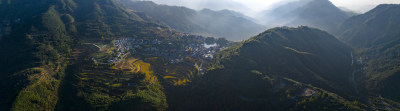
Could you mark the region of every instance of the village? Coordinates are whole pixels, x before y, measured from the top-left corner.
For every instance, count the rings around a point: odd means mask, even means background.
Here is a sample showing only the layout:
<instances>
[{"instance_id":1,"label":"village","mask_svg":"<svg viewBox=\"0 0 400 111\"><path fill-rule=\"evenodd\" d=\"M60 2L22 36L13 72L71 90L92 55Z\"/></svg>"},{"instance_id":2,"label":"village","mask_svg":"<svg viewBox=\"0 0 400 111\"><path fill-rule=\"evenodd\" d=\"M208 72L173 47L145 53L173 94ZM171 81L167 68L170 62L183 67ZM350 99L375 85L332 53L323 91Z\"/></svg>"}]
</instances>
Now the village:
<instances>
[{"instance_id":1,"label":"village","mask_svg":"<svg viewBox=\"0 0 400 111\"><path fill-rule=\"evenodd\" d=\"M154 38L146 37L121 37L116 39L108 40L111 42L82 43L89 49L95 51L88 58L94 63L96 68L113 67L107 70L122 69L121 71L141 71L150 75L150 63L154 71L158 71L156 74L168 79L168 82L174 85L184 85L192 80L195 74L204 74L207 61L213 59L215 53L226 48L226 46L215 43L207 44L204 37L178 33L180 34L167 37L152 37ZM115 84L121 84L127 86L135 86L136 82L119 83L109 82ZM88 74L94 74L92 73L82 73L85 78ZM159 61L157 62L151 61L156 57ZM151 79L151 84L156 79ZM87 69L91 69L90 65Z\"/></svg>"},{"instance_id":2,"label":"village","mask_svg":"<svg viewBox=\"0 0 400 111\"><path fill-rule=\"evenodd\" d=\"M185 58L192 58L200 61L213 59L216 52L226 49L226 45L221 45L215 42L211 44L206 44L206 38L201 36L179 33L177 33L168 37L143 37L139 38L134 36L132 37L122 37L112 40L110 44L107 45L112 48L112 54L108 57L91 57L92 61L93 61L97 64L114 64L122 61L125 57L129 55L145 57L159 57L163 58L168 61L168 64L173 64L184 63L188 65L195 66L202 63L196 63L188 61L185 61ZM105 44L99 46L93 43L91 44L99 49L101 49Z\"/></svg>"},{"instance_id":3,"label":"village","mask_svg":"<svg viewBox=\"0 0 400 111\"><path fill-rule=\"evenodd\" d=\"M184 43L179 43L173 42L163 41L156 39L155 39L150 40L146 39L124 38L113 41L113 46L115 47L116 55L118 55L114 58L121 58L124 54L128 53L132 54L150 56L162 57L168 59L170 64L185 62L183 61L185 57L189 57L201 59L212 59L215 52L217 52L224 48L220 47L217 43L213 44L210 45L203 42L199 43L200 42ZM112 61L109 62L114 62L119 61L116 59Z\"/></svg>"}]
</instances>

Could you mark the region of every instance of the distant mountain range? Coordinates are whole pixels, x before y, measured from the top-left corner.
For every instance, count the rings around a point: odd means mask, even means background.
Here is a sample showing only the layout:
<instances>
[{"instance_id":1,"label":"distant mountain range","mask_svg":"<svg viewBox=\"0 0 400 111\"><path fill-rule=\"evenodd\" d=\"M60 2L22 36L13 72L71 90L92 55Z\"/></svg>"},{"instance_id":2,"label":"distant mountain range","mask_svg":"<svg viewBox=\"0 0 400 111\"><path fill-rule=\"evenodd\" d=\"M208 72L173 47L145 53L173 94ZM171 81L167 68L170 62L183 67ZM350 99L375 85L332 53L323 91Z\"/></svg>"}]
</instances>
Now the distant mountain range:
<instances>
[{"instance_id":1,"label":"distant mountain range","mask_svg":"<svg viewBox=\"0 0 400 111\"><path fill-rule=\"evenodd\" d=\"M250 17L248 17L240 13L228 10L215 11L209 9L205 9L198 11L191 9L183 7L160 5L154 3L150 1L136 1L124 0L123 2L125 6L135 11L139 12L143 12L149 16L156 21L167 25L176 30L188 33L197 34L206 36L223 37L229 40L237 41L244 40L261 32L267 28L263 26L253 22Z\"/></svg>"},{"instance_id":2,"label":"distant mountain range","mask_svg":"<svg viewBox=\"0 0 400 111\"><path fill-rule=\"evenodd\" d=\"M331 33L336 33L337 29L336 29L339 24L352 15L345 12L341 10L334 5L328 0L302 0L300 1L294 1L283 4L269 10L266 10L260 13L259 14L259 20L265 25L269 27L282 26L297 26L301 25L305 26L309 26L321 29L327 31Z\"/></svg>"},{"instance_id":3,"label":"distant mountain range","mask_svg":"<svg viewBox=\"0 0 400 111\"><path fill-rule=\"evenodd\" d=\"M250 10L250 9L242 4L232 0L186 0L151 0L158 4L164 4L172 6L178 5L176 6L183 6L197 10L200 10L204 8L215 10L233 9L236 11L246 11ZM135 1L142 1L140 0L132 0Z\"/></svg>"}]
</instances>

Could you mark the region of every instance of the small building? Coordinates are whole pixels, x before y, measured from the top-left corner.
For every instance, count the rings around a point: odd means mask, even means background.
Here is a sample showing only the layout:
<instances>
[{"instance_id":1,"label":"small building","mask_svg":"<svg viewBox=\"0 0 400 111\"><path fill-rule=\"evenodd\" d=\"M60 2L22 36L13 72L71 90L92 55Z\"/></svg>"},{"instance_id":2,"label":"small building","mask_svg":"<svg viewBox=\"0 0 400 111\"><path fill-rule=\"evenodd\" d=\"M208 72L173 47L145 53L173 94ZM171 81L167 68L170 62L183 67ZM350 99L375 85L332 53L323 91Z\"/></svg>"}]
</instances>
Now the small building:
<instances>
[{"instance_id":1,"label":"small building","mask_svg":"<svg viewBox=\"0 0 400 111\"><path fill-rule=\"evenodd\" d=\"M306 88L304 91L304 96L308 96L306 97L311 96L315 94L315 91L309 88Z\"/></svg>"},{"instance_id":2,"label":"small building","mask_svg":"<svg viewBox=\"0 0 400 111\"><path fill-rule=\"evenodd\" d=\"M213 55L211 54L206 54L203 56L207 59L213 59Z\"/></svg>"}]
</instances>

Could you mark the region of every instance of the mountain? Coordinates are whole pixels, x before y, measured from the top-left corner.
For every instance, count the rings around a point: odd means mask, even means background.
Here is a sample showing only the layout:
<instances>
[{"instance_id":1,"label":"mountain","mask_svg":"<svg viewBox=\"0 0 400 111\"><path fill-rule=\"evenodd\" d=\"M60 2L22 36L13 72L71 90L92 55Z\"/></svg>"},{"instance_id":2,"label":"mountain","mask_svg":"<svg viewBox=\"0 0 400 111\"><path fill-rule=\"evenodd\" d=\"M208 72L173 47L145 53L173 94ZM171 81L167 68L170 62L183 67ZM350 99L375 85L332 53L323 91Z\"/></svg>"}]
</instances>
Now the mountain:
<instances>
[{"instance_id":1,"label":"mountain","mask_svg":"<svg viewBox=\"0 0 400 111\"><path fill-rule=\"evenodd\" d=\"M142 12L149 16L153 19L162 23L163 23L180 31L186 32L190 32L191 33L197 31L201 33L205 33L205 28L200 26L198 23L197 25L193 19L192 21L192 17L197 15L197 11L188 8L182 7L178 7L163 5L158 5L153 2L149 1L139 1L133 2L129 0L125 0L124 3L127 7L139 12Z\"/></svg>"},{"instance_id":2,"label":"mountain","mask_svg":"<svg viewBox=\"0 0 400 111\"><path fill-rule=\"evenodd\" d=\"M167 25L174 29L187 33L196 34L207 36L222 37L232 40L237 41L246 39L264 30L263 26L255 23L248 17L236 12L228 10L215 11L209 9L205 9L198 11L183 7L172 6L162 5L158 5L150 1L136 1L124 0L125 6L131 9L139 12L143 12L149 16L156 21Z\"/></svg>"},{"instance_id":3,"label":"mountain","mask_svg":"<svg viewBox=\"0 0 400 111\"><path fill-rule=\"evenodd\" d=\"M354 110L365 107L361 104L356 104L348 103L353 100L348 98L354 91L352 82L348 79L351 75L352 70L350 53L352 49L344 44L328 33L320 30L306 27L295 28L281 27L268 30L239 44L221 52L216 55L216 62L204 75L202 80L193 86L194 89L192 97L196 98L189 107L194 109L182 109L185 110L265 110L271 109L278 110L321 110L327 107L330 109L343 110L347 109L348 110Z\"/></svg>"},{"instance_id":4,"label":"mountain","mask_svg":"<svg viewBox=\"0 0 400 111\"><path fill-rule=\"evenodd\" d=\"M0 99L0 110L22 111L27 110L55 110L59 111L92 110L100 111L111 110L147 110L151 111L180 110L326 110L400 110L398 83L399 75L399 34L400 23L399 15L400 5L381 5L367 13L351 17L339 26L339 40L327 32L306 26L302 26L295 28L279 27L268 30L242 42L232 42L222 38L206 37L179 32L178 30L207 35L230 35L239 37L252 35L259 25L253 23L250 18L234 11L226 10L217 11L206 9L197 11L182 7L159 5L149 2L136 2L112 0L0 0ZM303 15L309 15L311 9L295 10L302 6L313 7L330 2L324 1L311 1L295 7L286 6L292 11L297 11ZM309 18L317 23L322 21Z\"/></svg>"},{"instance_id":5,"label":"mountain","mask_svg":"<svg viewBox=\"0 0 400 111\"><path fill-rule=\"evenodd\" d=\"M353 11L344 7L337 7L340 9L349 17L356 16L354 15L359 15L360 13Z\"/></svg>"},{"instance_id":6,"label":"mountain","mask_svg":"<svg viewBox=\"0 0 400 111\"><path fill-rule=\"evenodd\" d=\"M260 15L261 17L259 18L265 25L270 27L287 25L288 26L294 26L305 25L318 28L327 31L331 33L336 34L336 28L338 25L349 17L346 12L341 10L334 5L328 0L304 0L300 1L294 1L283 4L276 7L270 10L263 11Z\"/></svg>"},{"instance_id":7,"label":"mountain","mask_svg":"<svg viewBox=\"0 0 400 111\"><path fill-rule=\"evenodd\" d=\"M75 51L77 47L84 43L97 42L106 42L121 36L151 36L155 35L154 29L161 28L167 28L156 24L144 21L140 16L124 8L118 0L41 0L37 1L23 0L9 0L7 1L1 1L0 8L1 34L0 45L0 74L1 87L0 92L2 100L0 100L0 110L11 110L15 111L24 110L53 110L57 109L70 110L79 110L74 108L90 109L95 110L102 110L116 108L109 105L118 106L118 110L133 106L137 109L166 109L167 105L165 95L157 80L153 80L151 84L144 85L142 84L137 86L146 87L134 92L127 90L122 90L126 93L109 93L109 87L97 87L86 84L82 79L77 78L76 74L70 73L75 64L83 63L71 58L75 54L80 54ZM122 101L137 101L126 104ZM153 76L148 74L145 77ZM125 98L120 99L121 95ZM65 84L67 82L72 84ZM115 72L109 74L115 74Z\"/></svg>"},{"instance_id":8,"label":"mountain","mask_svg":"<svg viewBox=\"0 0 400 111\"><path fill-rule=\"evenodd\" d=\"M371 91L380 94L384 97L398 101L400 101L400 97L397 95L400 93L398 89L400 88L399 84L400 66L399 54L400 50L400 31L397 29L400 29L400 5L388 4L384 4L378 6L370 11L360 15L354 16L350 18L340 25L341 34L339 37L340 39L353 47L358 50L357 54L359 59L358 60L364 65L362 69L365 73L367 88Z\"/></svg>"},{"instance_id":9,"label":"mountain","mask_svg":"<svg viewBox=\"0 0 400 111\"><path fill-rule=\"evenodd\" d=\"M219 1L213 0L192 0L188 1L174 0L151 0L158 4L164 4L172 6L176 5L191 8L196 10L200 10L204 8L215 10L234 9L235 11L244 12L251 10L252 9L250 9L244 5L238 2L230 0L217 0ZM135 1L141 1L139 0L132 0Z\"/></svg>"},{"instance_id":10,"label":"mountain","mask_svg":"<svg viewBox=\"0 0 400 111\"><path fill-rule=\"evenodd\" d=\"M68 44L71 42L70 36L66 35L67 30L66 25L61 18L62 16L58 11L67 11L66 8L57 9L53 4L61 4L60 1L54 1L50 2L45 0L39 1L10 1L6 3L6 1L2 1L1 8L1 27L8 30L0 35L4 36L0 40L1 57L0 61L1 77L1 87L0 91L2 99L0 109L3 110L21 110L22 106L19 105L24 105L31 108L35 108L32 103L46 102L46 105L40 103L41 108L38 110L48 110L55 106L56 99L52 99L56 96L60 77L55 75L63 75L62 71L65 67L65 56L68 55L68 51L70 48ZM46 38L37 38L29 37L25 34L39 30L47 32ZM25 95L29 96L24 99L20 99ZM39 96L46 96L40 99L36 97ZM41 81L42 80L49 80L48 83ZM38 77L41 73L45 76ZM37 94L40 90L44 93ZM52 73L57 71L61 73ZM21 9L18 7L26 7ZM43 66L40 68L35 66ZM44 68L48 69L45 72ZM25 102L22 104L18 102Z\"/></svg>"}]
</instances>

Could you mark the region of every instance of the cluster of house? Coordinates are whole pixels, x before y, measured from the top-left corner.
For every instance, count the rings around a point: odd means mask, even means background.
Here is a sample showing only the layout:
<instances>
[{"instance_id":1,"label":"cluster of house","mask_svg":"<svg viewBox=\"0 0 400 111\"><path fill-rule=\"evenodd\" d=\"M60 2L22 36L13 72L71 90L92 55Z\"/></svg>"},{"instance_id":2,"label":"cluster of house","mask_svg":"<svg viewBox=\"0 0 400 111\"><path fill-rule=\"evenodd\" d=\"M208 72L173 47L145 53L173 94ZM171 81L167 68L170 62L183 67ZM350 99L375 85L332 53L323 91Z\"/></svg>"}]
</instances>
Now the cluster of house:
<instances>
[{"instance_id":1,"label":"cluster of house","mask_svg":"<svg viewBox=\"0 0 400 111\"><path fill-rule=\"evenodd\" d=\"M220 51L218 50L222 49L215 44L215 46L211 46L204 43L205 44L192 44L188 45L185 47L186 51L191 53L190 57L202 58L202 57L206 59L212 59L215 52Z\"/></svg>"},{"instance_id":2,"label":"cluster of house","mask_svg":"<svg viewBox=\"0 0 400 111\"><path fill-rule=\"evenodd\" d=\"M146 46L153 45L158 45L162 42L156 39L152 40L139 39L131 38L123 38L121 39L115 40L113 43L114 48L115 48L114 52L116 55L111 59L107 60L107 62L101 62L96 59L97 58L92 57L91 59L97 64L110 64L117 63L121 61L128 55L132 53L135 54L139 52L138 50L148 52L151 50L148 48L146 48ZM99 48L102 48L98 46L96 46L98 45L92 44ZM152 48L152 50L155 50L155 48Z\"/></svg>"},{"instance_id":3,"label":"cluster of house","mask_svg":"<svg viewBox=\"0 0 400 111\"><path fill-rule=\"evenodd\" d=\"M124 53L129 52L133 54L137 54L155 56L160 56L169 59L169 63L173 64L183 62L185 56L186 57L212 59L215 52L219 51L220 47L216 45L212 47L206 47L206 45L197 43L191 43L181 44L169 42L161 41L157 39L148 40L148 39L123 38L122 38L114 41L114 46L116 49L117 53Z\"/></svg>"},{"instance_id":4,"label":"cluster of house","mask_svg":"<svg viewBox=\"0 0 400 111\"><path fill-rule=\"evenodd\" d=\"M136 49L142 49L147 52L151 50L157 50L154 48L152 49L148 48L144 48L144 46L151 45L160 45L161 43L162 42L157 39L151 40L142 39L128 38L124 38L116 40L115 40L113 45L118 51L122 52L126 52L130 51L134 53L136 53Z\"/></svg>"},{"instance_id":5,"label":"cluster of house","mask_svg":"<svg viewBox=\"0 0 400 111\"><path fill-rule=\"evenodd\" d=\"M304 96L308 96L307 97L314 95L316 91L309 88L305 88L304 91Z\"/></svg>"}]
</instances>

